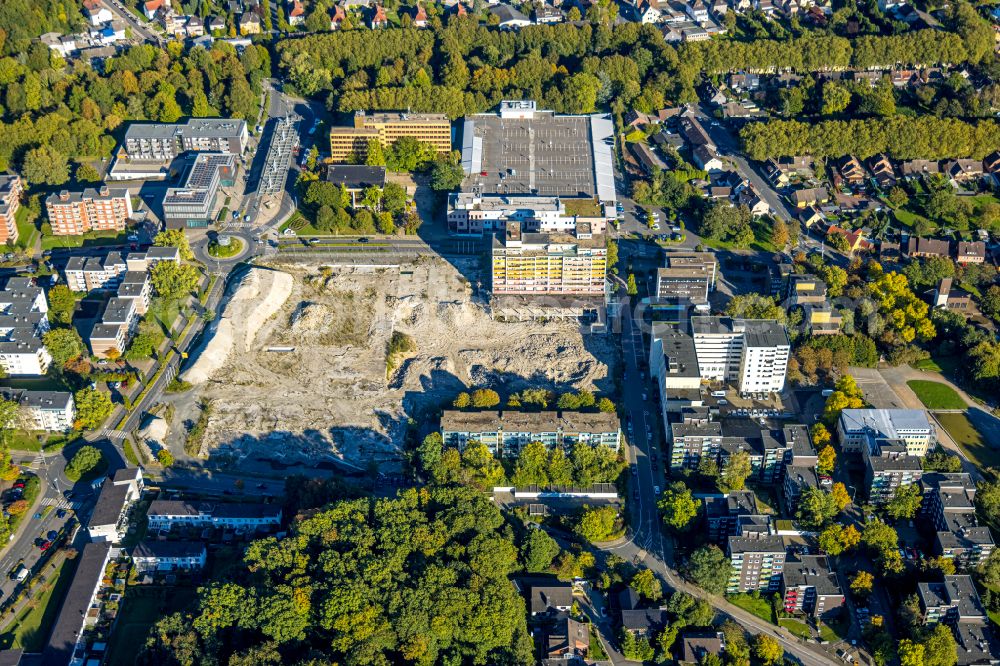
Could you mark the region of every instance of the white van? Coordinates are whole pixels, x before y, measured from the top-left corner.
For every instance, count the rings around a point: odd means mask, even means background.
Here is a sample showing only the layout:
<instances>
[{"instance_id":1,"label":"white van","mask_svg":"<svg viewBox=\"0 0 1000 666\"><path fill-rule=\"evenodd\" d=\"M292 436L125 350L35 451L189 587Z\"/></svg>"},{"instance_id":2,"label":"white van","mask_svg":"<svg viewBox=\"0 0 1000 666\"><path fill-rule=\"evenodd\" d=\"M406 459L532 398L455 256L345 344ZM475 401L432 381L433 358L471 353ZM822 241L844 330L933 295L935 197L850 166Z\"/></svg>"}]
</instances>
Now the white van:
<instances>
[{"instance_id":1,"label":"white van","mask_svg":"<svg viewBox=\"0 0 1000 666\"><path fill-rule=\"evenodd\" d=\"M18 582L24 582L28 576L29 573L27 568L22 564L15 575L15 580Z\"/></svg>"},{"instance_id":2,"label":"white van","mask_svg":"<svg viewBox=\"0 0 1000 666\"><path fill-rule=\"evenodd\" d=\"M726 391L722 390L720 391L712 391L711 394L712 397L725 397L726 395Z\"/></svg>"}]
</instances>

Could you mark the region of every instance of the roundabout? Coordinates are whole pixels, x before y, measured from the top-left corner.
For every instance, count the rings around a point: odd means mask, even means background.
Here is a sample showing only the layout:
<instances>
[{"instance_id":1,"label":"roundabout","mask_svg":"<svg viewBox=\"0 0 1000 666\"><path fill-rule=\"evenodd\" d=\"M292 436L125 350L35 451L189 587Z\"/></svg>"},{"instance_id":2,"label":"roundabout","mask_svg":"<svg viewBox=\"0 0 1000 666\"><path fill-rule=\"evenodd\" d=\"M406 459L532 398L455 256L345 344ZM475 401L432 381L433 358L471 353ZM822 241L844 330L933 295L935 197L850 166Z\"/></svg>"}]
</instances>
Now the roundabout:
<instances>
[{"instance_id":1,"label":"roundabout","mask_svg":"<svg viewBox=\"0 0 1000 666\"><path fill-rule=\"evenodd\" d=\"M210 240L207 247L207 251L209 256L216 259L229 259L241 255L246 245L242 239L228 234L221 234L214 240Z\"/></svg>"},{"instance_id":2,"label":"roundabout","mask_svg":"<svg viewBox=\"0 0 1000 666\"><path fill-rule=\"evenodd\" d=\"M191 244L192 250L199 261L210 267L220 270L224 268L228 270L254 253L256 242L247 230L225 230L217 232L210 232L198 240L192 240Z\"/></svg>"}]
</instances>

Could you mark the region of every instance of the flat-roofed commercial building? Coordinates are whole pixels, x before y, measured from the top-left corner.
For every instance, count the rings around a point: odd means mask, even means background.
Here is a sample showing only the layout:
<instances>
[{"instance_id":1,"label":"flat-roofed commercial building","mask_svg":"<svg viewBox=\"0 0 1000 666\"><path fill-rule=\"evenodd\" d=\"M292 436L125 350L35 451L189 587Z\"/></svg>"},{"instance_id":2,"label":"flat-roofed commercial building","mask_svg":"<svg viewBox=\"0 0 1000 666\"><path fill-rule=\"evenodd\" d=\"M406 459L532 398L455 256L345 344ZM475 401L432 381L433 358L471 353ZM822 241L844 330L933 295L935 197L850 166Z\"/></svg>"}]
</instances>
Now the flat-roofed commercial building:
<instances>
[{"instance_id":1,"label":"flat-roofed commercial building","mask_svg":"<svg viewBox=\"0 0 1000 666\"><path fill-rule=\"evenodd\" d=\"M616 414L565 411L523 412L510 410L498 411L469 412L446 410L441 416L441 432L444 443L462 450L469 441L478 441L486 445L495 456L516 456L524 445L536 441L543 443L548 447L562 446L567 449L580 442L595 446L606 446L617 450L620 444L620 422Z\"/></svg>"},{"instance_id":2,"label":"flat-roofed commercial building","mask_svg":"<svg viewBox=\"0 0 1000 666\"><path fill-rule=\"evenodd\" d=\"M245 150L248 139L247 123L243 120L227 119L192 118L183 123L168 124L162 123L131 123L127 129L121 149L118 155L119 159L163 162L168 161L186 151L207 151L240 154Z\"/></svg>"},{"instance_id":3,"label":"flat-roofed commercial building","mask_svg":"<svg viewBox=\"0 0 1000 666\"><path fill-rule=\"evenodd\" d=\"M464 119L462 130L462 166L465 177L459 191L450 196L447 217L450 232L463 235L479 235L503 230L508 220L526 222L528 217L542 220L541 230L548 229L542 217L555 217L559 201L566 199L589 200L590 206L567 205L559 215L568 217L567 225L575 224L580 219L607 218L606 209L617 201L613 167L614 128L608 115L563 115L537 109L534 101L503 101L497 114L478 114ZM499 206L490 202L500 199Z\"/></svg>"},{"instance_id":4,"label":"flat-roofed commercial building","mask_svg":"<svg viewBox=\"0 0 1000 666\"><path fill-rule=\"evenodd\" d=\"M430 145L440 154L451 152L451 122L445 114L410 113L406 112L377 112L373 113L357 112L354 118L354 127L331 127L330 133L331 160L335 163L343 163L355 159L363 162L367 157L369 141L379 141L383 149L387 149L400 138L409 137Z\"/></svg>"},{"instance_id":5,"label":"flat-roofed commercial building","mask_svg":"<svg viewBox=\"0 0 1000 666\"><path fill-rule=\"evenodd\" d=\"M228 153L200 153L195 157L179 187L168 189L163 200L163 209L164 219L167 227L176 229L205 227L214 220L220 188L234 185L237 172L236 155Z\"/></svg>"},{"instance_id":6,"label":"flat-roofed commercial building","mask_svg":"<svg viewBox=\"0 0 1000 666\"><path fill-rule=\"evenodd\" d=\"M23 190L23 186L20 177L16 175L6 174L8 175L0 175L0 243L15 242L18 238L15 216L20 206L20 196Z\"/></svg>"},{"instance_id":7,"label":"flat-roofed commercial building","mask_svg":"<svg viewBox=\"0 0 1000 666\"><path fill-rule=\"evenodd\" d=\"M503 234L492 240L492 291L494 296L511 295L566 295L603 296L606 292L607 249L604 234L593 236L588 225L581 225L574 234L560 233L526 233L521 231L520 223L511 222Z\"/></svg>"},{"instance_id":8,"label":"flat-roofed commercial building","mask_svg":"<svg viewBox=\"0 0 1000 666\"><path fill-rule=\"evenodd\" d=\"M864 451L871 441L876 439L901 440L905 443L908 455L923 457L936 441L936 430L929 420L925 410L913 409L845 409L841 414L837 427L841 445L845 451L854 452Z\"/></svg>"},{"instance_id":9,"label":"flat-roofed commercial building","mask_svg":"<svg viewBox=\"0 0 1000 666\"><path fill-rule=\"evenodd\" d=\"M63 190L46 198L46 209L53 235L81 235L90 231L121 231L125 229L126 222L133 214L130 192L124 188L111 188L103 185L98 188L87 188L80 192L71 192Z\"/></svg>"}]
</instances>

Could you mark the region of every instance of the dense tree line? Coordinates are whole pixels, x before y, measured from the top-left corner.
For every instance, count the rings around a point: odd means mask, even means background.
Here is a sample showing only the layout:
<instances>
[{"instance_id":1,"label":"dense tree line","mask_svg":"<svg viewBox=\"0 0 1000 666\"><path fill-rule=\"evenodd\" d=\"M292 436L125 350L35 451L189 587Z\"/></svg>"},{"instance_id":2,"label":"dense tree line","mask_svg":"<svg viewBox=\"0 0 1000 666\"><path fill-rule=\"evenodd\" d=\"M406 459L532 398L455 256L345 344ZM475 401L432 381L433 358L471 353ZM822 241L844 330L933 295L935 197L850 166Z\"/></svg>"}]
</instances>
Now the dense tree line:
<instances>
[{"instance_id":1,"label":"dense tree line","mask_svg":"<svg viewBox=\"0 0 1000 666\"><path fill-rule=\"evenodd\" d=\"M460 487L405 490L395 499L340 501L292 525L289 536L254 541L228 579L214 581L200 589L196 605L190 612L173 614L159 621L150 634L139 663L299 664L336 663L363 664L533 664L531 640L526 628L525 605L507 576L519 568L518 549L500 511L478 492Z\"/></svg>"},{"instance_id":2,"label":"dense tree line","mask_svg":"<svg viewBox=\"0 0 1000 666\"><path fill-rule=\"evenodd\" d=\"M84 23L80 3L75 0L4 0L0 5L0 55L15 55L27 53L31 47L31 39L51 31L70 33L82 27ZM39 43L42 50L48 51L48 47Z\"/></svg>"},{"instance_id":3,"label":"dense tree line","mask_svg":"<svg viewBox=\"0 0 1000 666\"><path fill-rule=\"evenodd\" d=\"M112 135L127 120L174 122L184 116L207 117L220 115L246 119L256 119L261 80L270 74L270 55L263 46L249 46L239 56L231 45L217 41L209 51L199 47L184 53L181 43L171 43L166 50L140 44L105 62L103 75L81 62L69 66L38 42L44 52L38 57L0 57L0 169L20 168L29 182L59 185L69 180L68 159L82 160L110 155L116 142Z\"/></svg>"},{"instance_id":4,"label":"dense tree line","mask_svg":"<svg viewBox=\"0 0 1000 666\"><path fill-rule=\"evenodd\" d=\"M516 31L501 31L482 26L472 17L452 20L439 32L407 28L385 31L342 31L283 41L277 45L281 70L298 91L309 96L333 92L332 103L341 111L409 108L415 111L442 112L453 118L490 109L506 98L536 99L541 107L565 112L587 113L614 100L623 109L633 105L648 111L661 106L678 91L677 53L653 26L627 23L612 26L567 24L529 27Z\"/></svg>"},{"instance_id":5,"label":"dense tree line","mask_svg":"<svg viewBox=\"0 0 1000 666\"><path fill-rule=\"evenodd\" d=\"M947 31L937 29L909 30L895 35L875 34L850 39L833 35L808 34L792 39L756 39L752 41L712 40L687 44L681 53L685 66L715 74L746 70L761 72L791 71L804 72L834 71L848 69L890 69L897 66L916 67L980 62L993 53L993 30L968 2L958 2L952 7L946 22Z\"/></svg>"},{"instance_id":6,"label":"dense tree line","mask_svg":"<svg viewBox=\"0 0 1000 666\"><path fill-rule=\"evenodd\" d=\"M808 123L791 120L777 120L749 124L740 133L744 150L752 159L761 160L776 157L807 154L817 157L838 157L850 154L862 159L884 152L894 159L918 159L980 158L1000 148L1000 129L993 120L984 120L974 124L954 119L944 119L931 116L910 117L896 116L891 118L836 120Z\"/></svg>"}]
</instances>

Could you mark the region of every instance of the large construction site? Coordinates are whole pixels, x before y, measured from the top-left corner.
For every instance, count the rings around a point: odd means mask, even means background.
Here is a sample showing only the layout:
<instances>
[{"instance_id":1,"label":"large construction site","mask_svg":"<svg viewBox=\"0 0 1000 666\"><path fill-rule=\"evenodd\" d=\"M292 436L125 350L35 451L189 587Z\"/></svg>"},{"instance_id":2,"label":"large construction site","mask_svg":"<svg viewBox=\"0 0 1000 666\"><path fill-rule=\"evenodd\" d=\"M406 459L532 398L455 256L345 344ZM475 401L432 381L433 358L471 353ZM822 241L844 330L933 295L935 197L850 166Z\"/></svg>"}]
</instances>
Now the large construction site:
<instances>
[{"instance_id":1,"label":"large construction site","mask_svg":"<svg viewBox=\"0 0 1000 666\"><path fill-rule=\"evenodd\" d=\"M525 388L613 390L614 339L604 334L584 335L577 323L563 321L502 323L494 320L474 295L468 276L478 275L478 258L468 258L469 265L427 257L400 267L372 268L290 264L253 268L233 291L200 352L181 377L195 386L177 406L171 427L178 430L198 420L198 403L211 405L198 454L203 457L227 456L237 460L270 460L288 464L336 462L366 469L373 461L389 471L398 463L409 422L423 432L434 425L438 411L466 388L490 386L503 395ZM416 349L399 355L387 373L387 349L394 332L405 334Z\"/></svg>"}]
</instances>

